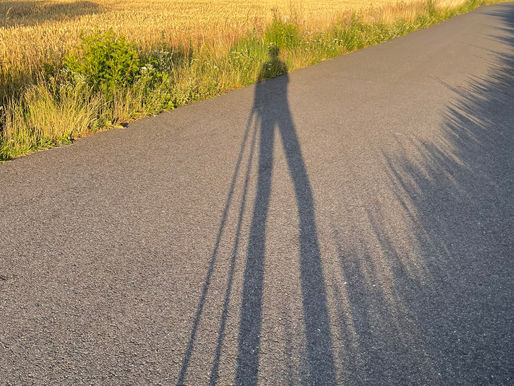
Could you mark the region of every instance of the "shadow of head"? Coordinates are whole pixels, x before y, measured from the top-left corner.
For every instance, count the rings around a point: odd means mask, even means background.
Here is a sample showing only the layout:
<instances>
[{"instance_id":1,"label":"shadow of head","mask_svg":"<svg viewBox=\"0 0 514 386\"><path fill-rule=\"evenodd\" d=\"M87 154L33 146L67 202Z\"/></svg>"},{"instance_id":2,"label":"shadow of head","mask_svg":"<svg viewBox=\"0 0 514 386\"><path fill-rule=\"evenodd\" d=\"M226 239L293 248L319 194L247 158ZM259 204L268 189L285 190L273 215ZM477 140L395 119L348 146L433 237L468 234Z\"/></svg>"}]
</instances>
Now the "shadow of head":
<instances>
[{"instance_id":1,"label":"shadow of head","mask_svg":"<svg viewBox=\"0 0 514 386\"><path fill-rule=\"evenodd\" d=\"M268 50L269 57L268 61L264 63L259 74L258 81L283 75L288 73L288 69L286 64L280 60L279 55L280 51L278 47L274 46L270 46Z\"/></svg>"},{"instance_id":2,"label":"shadow of head","mask_svg":"<svg viewBox=\"0 0 514 386\"><path fill-rule=\"evenodd\" d=\"M270 58L271 61L275 61L279 60L278 58L279 52L279 48L275 46L271 46L268 50L268 51Z\"/></svg>"},{"instance_id":3,"label":"shadow of head","mask_svg":"<svg viewBox=\"0 0 514 386\"><path fill-rule=\"evenodd\" d=\"M95 14L101 12L100 5L94 2L88 1L81 1L62 3L51 3L43 1L0 1L0 28L4 28L20 26L31 26L50 21L59 21L66 20L90 14Z\"/></svg>"}]
</instances>

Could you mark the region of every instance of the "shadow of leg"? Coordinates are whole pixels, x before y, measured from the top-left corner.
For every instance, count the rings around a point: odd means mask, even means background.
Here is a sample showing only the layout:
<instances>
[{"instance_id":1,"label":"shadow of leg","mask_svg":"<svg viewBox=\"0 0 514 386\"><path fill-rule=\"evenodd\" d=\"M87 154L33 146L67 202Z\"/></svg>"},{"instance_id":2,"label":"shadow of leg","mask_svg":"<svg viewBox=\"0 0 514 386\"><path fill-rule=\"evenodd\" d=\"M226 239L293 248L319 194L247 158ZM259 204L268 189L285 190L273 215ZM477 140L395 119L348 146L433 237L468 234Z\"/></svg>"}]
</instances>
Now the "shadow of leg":
<instances>
[{"instance_id":1,"label":"shadow of leg","mask_svg":"<svg viewBox=\"0 0 514 386\"><path fill-rule=\"evenodd\" d=\"M261 128L259 163L257 190L248 246L248 251L244 277L242 304L239 338L238 361L236 383L248 385L257 384L261 325L265 245L266 231L266 222L270 200L273 156L274 134L274 122L267 122L263 118Z\"/></svg>"},{"instance_id":2,"label":"shadow of leg","mask_svg":"<svg viewBox=\"0 0 514 386\"><path fill-rule=\"evenodd\" d=\"M253 131L248 159L248 163L246 171L241 203L240 206L236 234L231 256L230 267L226 288L225 297L223 306L222 317L218 334L218 340L210 378L210 385L215 385L218 379L219 367L222 347L224 341L226 324L228 316L228 309L230 301L236 262L238 255L239 244L245 211L249 185L255 149L255 145L258 127L257 129L257 123Z\"/></svg>"},{"instance_id":3,"label":"shadow of leg","mask_svg":"<svg viewBox=\"0 0 514 386\"><path fill-rule=\"evenodd\" d=\"M300 229L300 254L301 274L304 320L307 345L307 352L311 384L322 384L327 385L336 383L332 341L330 329L326 290L316 227L312 190L303 159L300 146L288 108L279 123L280 134L285 151L289 169L294 185L299 217Z\"/></svg>"}]
</instances>

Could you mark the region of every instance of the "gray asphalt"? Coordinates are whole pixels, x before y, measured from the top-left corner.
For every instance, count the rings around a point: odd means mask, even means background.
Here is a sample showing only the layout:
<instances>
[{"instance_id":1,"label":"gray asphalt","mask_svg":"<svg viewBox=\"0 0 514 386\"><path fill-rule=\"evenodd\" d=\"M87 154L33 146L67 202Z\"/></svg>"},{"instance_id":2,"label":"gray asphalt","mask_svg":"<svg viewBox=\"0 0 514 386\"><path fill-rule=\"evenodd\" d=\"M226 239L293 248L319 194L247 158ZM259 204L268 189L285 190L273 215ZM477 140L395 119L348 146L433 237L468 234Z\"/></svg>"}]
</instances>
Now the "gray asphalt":
<instances>
[{"instance_id":1,"label":"gray asphalt","mask_svg":"<svg viewBox=\"0 0 514 386\"><path fill-rule=\"evenodd\" d=\"M131 124L127 129L102 133L61 148L45 151L0 165L0 383L25 384L76 383L161 384L512 384L514 380L514 223L514 2L480 9L422 31L216 98Z\"/></svg>"}]
</instances>

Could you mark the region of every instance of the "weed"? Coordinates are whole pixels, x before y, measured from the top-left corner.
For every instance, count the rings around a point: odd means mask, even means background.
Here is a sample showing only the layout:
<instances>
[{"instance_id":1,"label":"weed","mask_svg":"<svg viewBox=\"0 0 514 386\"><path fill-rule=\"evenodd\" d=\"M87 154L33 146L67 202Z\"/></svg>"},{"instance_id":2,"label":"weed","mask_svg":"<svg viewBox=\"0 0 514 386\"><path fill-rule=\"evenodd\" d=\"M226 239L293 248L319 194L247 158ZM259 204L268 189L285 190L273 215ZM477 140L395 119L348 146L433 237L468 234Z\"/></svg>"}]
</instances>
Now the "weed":
<instances>
[{"instance_id":1,"label":"weed","mask_svg":"<svg viewBox=\"0 0 514 386\"><path fill-rule=\"evenodd\" d=\"M141 70L140 58L133 44L126 41L125 37L116 35L111 31L99 32L89 36L84 37L80 46L65 58L64 67L69 70L77 83L85 83L89 85L94 92L99 91L111 96L117 88L125 88L133 83L139 78Z\"/></svg>"}]
</instances>

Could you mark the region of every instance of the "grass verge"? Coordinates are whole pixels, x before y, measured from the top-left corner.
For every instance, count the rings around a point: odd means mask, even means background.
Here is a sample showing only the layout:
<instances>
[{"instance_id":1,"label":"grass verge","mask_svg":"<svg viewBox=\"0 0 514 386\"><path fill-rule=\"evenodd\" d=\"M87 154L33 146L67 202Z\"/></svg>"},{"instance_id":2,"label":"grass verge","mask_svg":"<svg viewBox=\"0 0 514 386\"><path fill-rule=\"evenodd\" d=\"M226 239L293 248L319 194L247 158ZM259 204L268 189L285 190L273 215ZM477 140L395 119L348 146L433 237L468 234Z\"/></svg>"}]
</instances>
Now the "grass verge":
<instances>
[{"instance_id":1,"label":"grass verge","mask_svg":"<svg viewBox=\"0 0 514 386\"><path fill-rule=\"evenodd\" d=\"M274 47L280 48L280 57L290 70L305 67L336 56L385 41L431 25L491 2L486 0L467 0L457 5L445 5L432 0L421 3L399 4L378 9L342 14L336 22L317 31L308 28L298 15L287 20L276 14L263 31L255 30L237 41L210 45L175 45L163 43L159 49L143 49L110 31L98 32L82 37L82 43L70 52L58 63L44 63L38 71L20 77L4 84L0 94L0 162L42 149L69 143L80 137L146 116L221 94L227 91L255 83L262 65L268 60L268 51ZM283 66L267 70L266 78L281 75Z\"/></svg>"}]
</instances>

